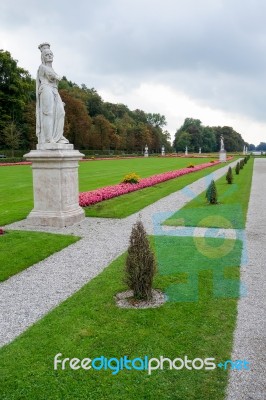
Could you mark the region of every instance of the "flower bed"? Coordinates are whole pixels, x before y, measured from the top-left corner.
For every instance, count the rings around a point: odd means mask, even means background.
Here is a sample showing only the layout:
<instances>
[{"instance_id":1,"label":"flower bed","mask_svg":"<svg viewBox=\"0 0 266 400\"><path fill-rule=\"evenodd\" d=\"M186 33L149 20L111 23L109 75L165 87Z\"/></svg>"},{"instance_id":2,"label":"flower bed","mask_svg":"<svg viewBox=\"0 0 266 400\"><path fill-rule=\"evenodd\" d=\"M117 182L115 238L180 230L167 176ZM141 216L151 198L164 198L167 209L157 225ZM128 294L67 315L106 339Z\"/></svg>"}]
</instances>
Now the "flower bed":
<instances>
[{"instance_id":1,"label":"flower bed","mask_svg":"<svg viewBox=\"0 0 266 400\"><path fill-rule=\"evenodd\" d=\"M104 200L106 200L128 193L152 186L165 181L176 178L183 175L197 171L219 164L219 161L216 161L211 163L212 162L197 165L193 168L185 168L160 174L145 178L141 179L138 183L134 184L128 183L121 183L116 185L103 187L92 191L85 192L79 193L79 202L80 206L84 207L95 204Z\"/></svg>"},{"instance_id":2,"label":"flower bed","mask_svg":"<svg viewBox=\"0 0 266 400\"><path fill-rule=\"evenodd\" d=\"M3 166L9 166L24 165L29 165L33 164L29 161L20 161L22 162L18 162L10 163L11 162L4 163L0 163L0 167Z\"/></svg>"}]
</instances>

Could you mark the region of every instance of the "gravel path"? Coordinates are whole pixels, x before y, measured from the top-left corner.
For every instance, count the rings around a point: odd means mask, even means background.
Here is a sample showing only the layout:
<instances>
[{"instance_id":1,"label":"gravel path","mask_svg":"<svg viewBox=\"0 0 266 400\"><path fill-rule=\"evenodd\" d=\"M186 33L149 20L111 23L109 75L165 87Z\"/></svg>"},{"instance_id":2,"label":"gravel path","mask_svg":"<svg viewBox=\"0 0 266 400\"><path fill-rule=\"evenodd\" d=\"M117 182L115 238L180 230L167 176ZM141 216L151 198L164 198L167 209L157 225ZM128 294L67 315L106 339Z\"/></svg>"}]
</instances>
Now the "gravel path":
<instances>
[{"instance_id":1,"label":"gravel path","mask_svg":"<svg viewBox=\"0 0 266 400\"><path fill-rule=\"evenodd\" d=\"M253 178L246 227L247 263L241 267L241 280L247 288L247 295L239 300L238 305L238 310L237 325L234 338L234 344L232 360L247 360L250 364L250 371L231 371L227 393L227 400L266 400L266 307L265 303L266 285L266 217L265 209L266 189L266 158L255 159Z\"/></svg>"},{"instance_id":2,"label":"gravel path","mask_svg":"<svg viewBox=\"0 0 266 400\"><path fill-rule=\"evenodd\" d=\"M145 208L140 212L121 220L116 219L86 218L82 223L66 228L59 229L47 228L38 228L42 231L66 234L73 234L83 237L80 241L70 246L12 277L0 285L1 294L0 303L1 312L0 321L0 346L10 342L40 318L70 296L103 270L113 260L127 249L132 225L138 218L140 214L146 229L149 234L169 234L169 228L164 232L158 223L176 211L204 190L211 179L218 179L229 169L227 165L209 175L196 181L185 188L164 198ZM36 227L28 226L25 220L6 226L9 229L36 230ZM213 235L220 236L218 230L214 230ZM198 235L204 234L200 229ZM234 167L236 162L229 164ZM172 228L178 232L178 228ZM179 232L182 235L186 233Z\"/></svg>"}]
</instances>

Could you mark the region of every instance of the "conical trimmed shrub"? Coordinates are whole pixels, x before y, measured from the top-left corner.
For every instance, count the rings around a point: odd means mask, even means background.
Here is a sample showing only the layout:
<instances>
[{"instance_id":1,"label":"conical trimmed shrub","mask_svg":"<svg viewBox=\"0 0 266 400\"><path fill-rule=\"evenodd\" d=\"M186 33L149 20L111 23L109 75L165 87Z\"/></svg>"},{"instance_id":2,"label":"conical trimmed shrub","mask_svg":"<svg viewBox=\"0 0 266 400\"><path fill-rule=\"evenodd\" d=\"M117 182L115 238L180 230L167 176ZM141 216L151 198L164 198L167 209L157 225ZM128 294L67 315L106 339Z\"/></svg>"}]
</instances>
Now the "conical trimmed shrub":
<instances>
[{"instance_id":1,"label":"conical trimmed shrub","mask_svg":"<svg viewBox=\"0 0 266 400\"><path fill-rule=\"evenodd\" d=\"M213 179L207 189L206 193L206 197L210 205L211 204L217 204L218 202L218 195L216 186L214 181Z\"/></svg>"},{"instance_id":2,"label":"conical trimmed shrub","mask_svg":"<svg viewBox=\"0 0 266 400\"><path fill-rule=\"evenodd\" d=\"M143 225L141 221L139 221L133 225L130 240L126 262L125 273L125 282L133 292L134 298L141 300L149 300L152 296L152 286L153 280L156 270L156 264L154 255L152 251Z\"/></svg>"},{"instance_id":3,"label":"conical trimmed shrub","mask_svg":"<svg viewBox=\"0 0 266 400\"><path fill-rule=\"evenodd\" d=\"M241 163L237 162L235 170L236 174L239 175L240 169L240 164Z\"/></svg>"},{"instance_id":4,"label":"conical trimmed shrub","mask_svg":"<svg viewBox=\"0 0 266 400\"><path fill-rule=\"evenodd\" d=\"M226 179L228 184L232 184L233 182L233 177L232 168L230 167L229 166L228 171L226 175Z\"/></svg>"}]
</instances>

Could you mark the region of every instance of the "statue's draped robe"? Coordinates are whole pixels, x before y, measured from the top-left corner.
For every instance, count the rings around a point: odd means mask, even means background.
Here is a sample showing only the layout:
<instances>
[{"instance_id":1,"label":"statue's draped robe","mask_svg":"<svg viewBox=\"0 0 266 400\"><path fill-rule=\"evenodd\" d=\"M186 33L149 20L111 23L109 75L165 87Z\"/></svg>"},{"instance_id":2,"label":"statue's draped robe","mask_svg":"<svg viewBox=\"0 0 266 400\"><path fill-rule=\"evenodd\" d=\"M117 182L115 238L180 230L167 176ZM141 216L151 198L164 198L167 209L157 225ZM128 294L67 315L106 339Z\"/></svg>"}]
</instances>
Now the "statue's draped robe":
<instances>
[{"instance_id":1,"label":"statue's draped robe","mask_svg":"<svg viewBox=\"0 0 266 400\"><path fill-rule=\"evenodd\" d=\"M58 78L52 68L42 64L38 70L36 82L36 132L38 139L38 143L56 143L63 139L64 121L65 116L64 105L58 92Z\"/></svg>"}]
</instances>

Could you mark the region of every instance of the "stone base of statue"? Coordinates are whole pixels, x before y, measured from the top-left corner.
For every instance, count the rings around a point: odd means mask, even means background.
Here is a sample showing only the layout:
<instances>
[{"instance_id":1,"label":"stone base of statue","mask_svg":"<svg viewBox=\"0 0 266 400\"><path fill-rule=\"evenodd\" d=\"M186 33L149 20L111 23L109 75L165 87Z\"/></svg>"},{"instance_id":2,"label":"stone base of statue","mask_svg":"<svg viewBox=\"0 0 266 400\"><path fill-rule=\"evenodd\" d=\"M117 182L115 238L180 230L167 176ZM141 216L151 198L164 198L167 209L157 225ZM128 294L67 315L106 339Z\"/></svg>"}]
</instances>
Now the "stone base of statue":
<instances>
[{"instance_id":1,"label":"stone base of statue","mask_svg":"<svg viewBox=\"0 0 266 400\"><path fill-rule=\"evenodd\" d=\"M144 155L144 157L148 157L149 156L148 152L145 152Z\"/></svg>"},{"instance_id":2,"label":"stone base of statue","mask_svg":"<svg viewBox=\"0 0 266 400\"><path fill-rule=\"evenodd\" d=\"M161 155L164 156L165 156L165 151L162 151Z\"/></svg>"},{"instance_id":3,"label":"stone base of statue","mask_svg":"<svg viewBox=\"0 0 266 400\"><path fill-rule=\"evenodd\" d=\"M45 143L37 145L37 150L33 150L24 156L27 160L32 162L34 201L34 207L27 218L28 225L43 226L51 226L60 228L72 225L81 221L85 218L84 210L79 205L78 197L79 193L78 186L78 161L84 156L78 150L74 150L72 144Z\"/></svg>"},{"instance_id":4,"label":"stone base of statue","mask_svg":"<svg viewBox=\"0 0 266 400\"><path fill-rule=\"evenodd\" d=\"M225 150L220 150L219 155L219 161L221 162L225 162L227 161L227 157L226 152Z\"/></svg>"}]
</instances>

